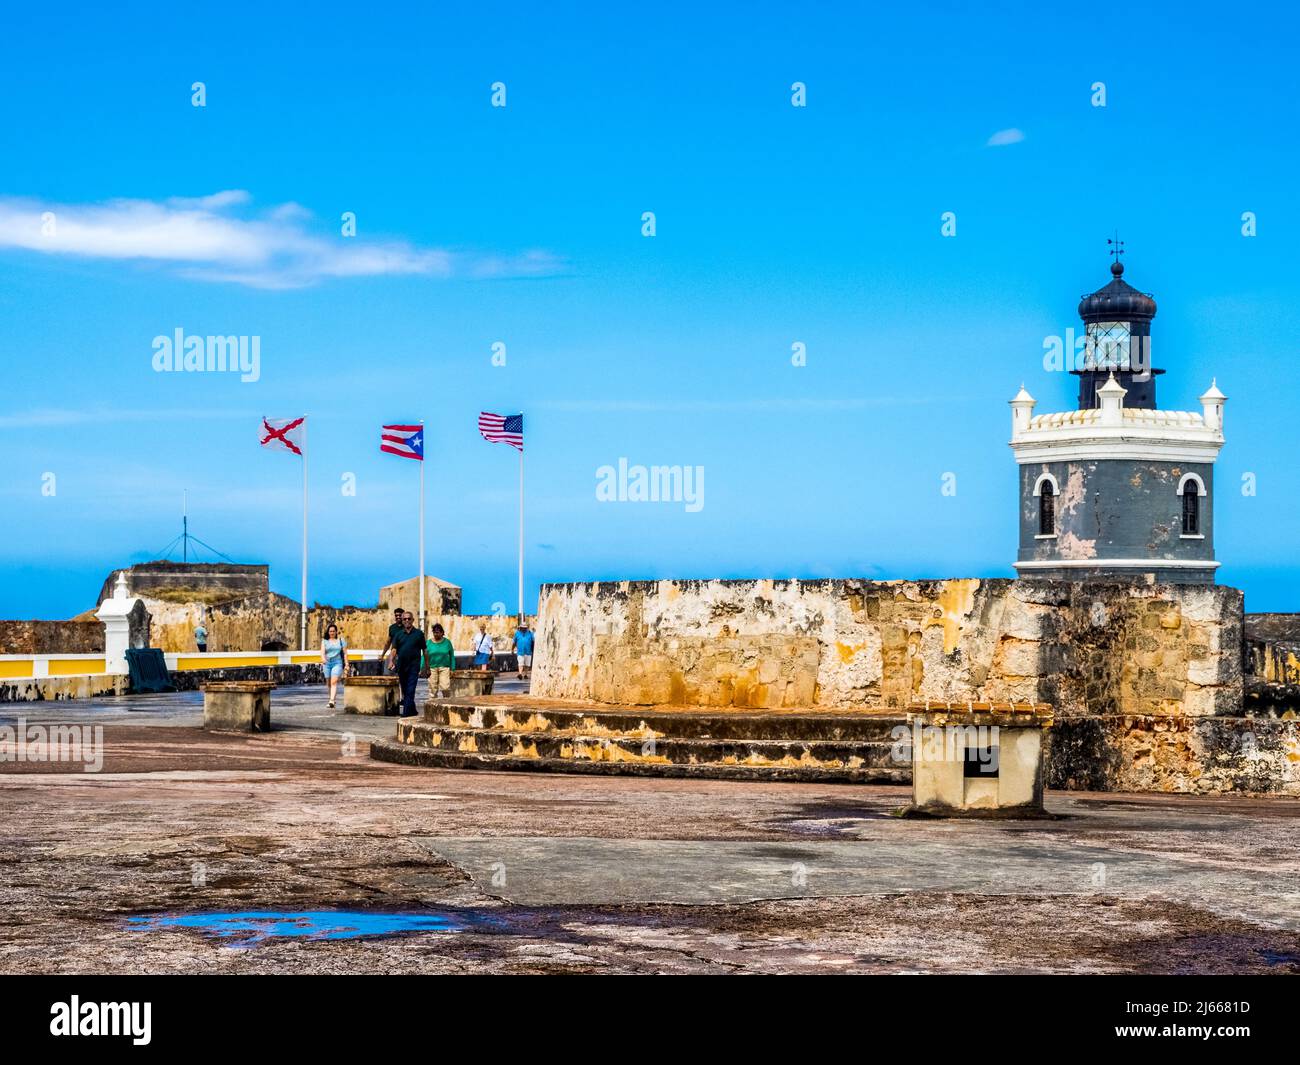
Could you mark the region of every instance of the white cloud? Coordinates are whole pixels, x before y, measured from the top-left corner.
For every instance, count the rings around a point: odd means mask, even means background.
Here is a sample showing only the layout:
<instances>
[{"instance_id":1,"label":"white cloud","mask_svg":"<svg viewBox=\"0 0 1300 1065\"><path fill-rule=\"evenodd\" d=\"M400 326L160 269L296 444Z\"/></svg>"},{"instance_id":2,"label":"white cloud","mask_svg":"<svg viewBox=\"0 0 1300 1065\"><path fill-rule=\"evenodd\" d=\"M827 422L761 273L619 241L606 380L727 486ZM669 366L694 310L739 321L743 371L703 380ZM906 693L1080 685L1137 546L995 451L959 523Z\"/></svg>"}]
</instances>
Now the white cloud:
<instances>
[{"instance_id":1,"label":"white cloud","mask_svg":"<svg viewBox=\"0 0 1300 1065\"><path fill-rule=\"evenodd\" d=\"M547 252L531 251L518 255L488 255L414 246L404 241L342 236L323 226L317 233L308 229L312 214L296 202L281 204L259 213L246 210L252 199L245 190L228 190L197 198L176 197L161 201L117 199L98 204L48 204L0 196L0 246L47 254L118 260L154 261L174 264L181 275L198 281L227 282L268 289L301 288L329 279L391 275L486 278L539 276L556 272L563 264Z\"/></svg>"},{"instance_id":2,"label":"white cloud","mask_svg":"<svg viewBox=\"0 0 1300 1065\"><path fill-rule=\"evenodd\" d=\"M208 196L195 198L179 197L172 197L167 200L168 205L183 208L195 208L209 210L218 210L224 207L236 205L243 205L251 202L251 195L245 190L226 190Z\"/></svg>"},{"instance_id":3,"label":"white cloud","mask_svg":"<svg viewBox=\"0 0 1300 1065\"><path fill-rule=\"evenodd\" d=\"M1021 142L1025 139L1025 135L1019 128L1008 128L994 133L986 142L986 146L994 147L1010 145Z\"/></svg>"}]
</instances>

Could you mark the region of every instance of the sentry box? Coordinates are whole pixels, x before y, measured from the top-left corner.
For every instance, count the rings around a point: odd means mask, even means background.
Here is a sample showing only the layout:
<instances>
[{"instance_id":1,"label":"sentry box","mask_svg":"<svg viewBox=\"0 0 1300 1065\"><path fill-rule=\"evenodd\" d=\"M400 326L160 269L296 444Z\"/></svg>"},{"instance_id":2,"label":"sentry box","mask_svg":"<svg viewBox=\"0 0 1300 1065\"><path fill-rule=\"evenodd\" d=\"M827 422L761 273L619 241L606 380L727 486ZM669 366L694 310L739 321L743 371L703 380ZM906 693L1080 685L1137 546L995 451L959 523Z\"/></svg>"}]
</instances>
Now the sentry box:
<instances>
[{"instance_id":1,"label":"sentry box","mask_svg":"<svg viewBox=\"0 0 1300 1065\"><path fill-rule=\"evenodd\" d=\"M1053 721L1051 709L1047 704L969 703L933 703L912 707L908 715L912 749L913 800L904 813L909 816L1033 818L1050 816L1043 804L1047 732Z\"/></svg>"}]
</instances>

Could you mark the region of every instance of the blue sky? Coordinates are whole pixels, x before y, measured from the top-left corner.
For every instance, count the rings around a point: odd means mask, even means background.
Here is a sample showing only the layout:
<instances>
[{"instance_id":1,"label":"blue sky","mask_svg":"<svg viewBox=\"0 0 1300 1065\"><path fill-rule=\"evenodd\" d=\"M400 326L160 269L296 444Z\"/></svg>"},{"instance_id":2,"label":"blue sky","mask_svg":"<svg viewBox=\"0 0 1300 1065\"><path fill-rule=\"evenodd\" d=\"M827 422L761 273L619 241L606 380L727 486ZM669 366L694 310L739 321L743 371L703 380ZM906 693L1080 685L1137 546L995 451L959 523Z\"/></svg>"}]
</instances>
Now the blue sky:
<instances>
[{"instance_id":1,"label":"blue sky","mask_svg":"<svg viewBox=\"0 0 1300 1065\"><path fill-rule=\"evenodd\" d=\"M427 570L464 585L468 611L515 604L516 454L476 435L478 411L526 412L528 593L545 580L733 576L1013 576L1017 490L1007 403L1023 380L1045 410L1073 407L1075 379L1042 369L1043 339L1075 326L1078 295L1108 281L1105 238L1118 228L1128 247L1126 278L1159 299L1153 339L1162 406L1191 409L1214 375L1229 399L1215 513L1220 581L1246 589L1248 610L1300 610L1295 412L1300 273L1296 270L1294 14L1264 5L1108 8L1030 5L501 5L479 14L382 3L280 14L264 5L132 5L108 12L14 12L0 49L0 441L1 617L63 617L90 606L109 568L151 558L177 534L185 489L194 533L237 560L270 563L273 589L297 597L300 488L298 460L257 448L259 417L310 417L313 600L373 604L380 585L416 572L415 464L379 454L380 423L424 419L429 436ZM261 379L154 373L152 339L180 328L188 334L259 335ZM618 462L704 466L705 507L598 503L595 470ZM45 210L62 226L57 247L30 236ZM1242 212L1256 212L1259 236L1241 236ZM340 236L342 212L356 212L357 237ZM790 106L792 82L807 84L807 107ZM940 236L942 212L957 214L957 236ZM495 81L506 83L507 107L490 106ZM642 212L656 213L657 235L641 236ZM1257 495L1237 491L1243 472L1257 475ZM806 344L807 366L791 366L792 343ZM1095 81L1106 83L1106 108L1090 104ZM206 107L191 106L193 82L206 84ZM491 365L493 343L506 344L507 366ZM1007 129L1023 139L989 147Z\"/></svg>"}]
</instances>

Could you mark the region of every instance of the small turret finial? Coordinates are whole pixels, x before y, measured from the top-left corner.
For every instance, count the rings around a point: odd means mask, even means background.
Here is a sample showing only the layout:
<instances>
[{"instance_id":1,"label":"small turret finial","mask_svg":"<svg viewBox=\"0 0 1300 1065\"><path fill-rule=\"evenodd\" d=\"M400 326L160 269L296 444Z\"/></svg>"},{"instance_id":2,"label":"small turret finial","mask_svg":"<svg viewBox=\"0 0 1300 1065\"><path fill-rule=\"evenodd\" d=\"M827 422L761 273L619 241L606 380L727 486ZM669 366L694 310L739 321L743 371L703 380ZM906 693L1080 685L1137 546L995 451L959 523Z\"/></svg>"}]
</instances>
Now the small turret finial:
<instances>
[{"instance_id":1,"label":"small turret finial","mask_svg":"<svg viewBox=\"0 0 1300 1065\"><path fill-rule=\"evenodd\" d=\"M1110 247L1110 253L1114 260L1111 266L1112 275L1118 278L1123 274L1124 266L1120 260L1125 250L1123 241L1119 239L1117 230L1114 237L1107 239L1107 243Z\"/></svg>"}]
</instances>

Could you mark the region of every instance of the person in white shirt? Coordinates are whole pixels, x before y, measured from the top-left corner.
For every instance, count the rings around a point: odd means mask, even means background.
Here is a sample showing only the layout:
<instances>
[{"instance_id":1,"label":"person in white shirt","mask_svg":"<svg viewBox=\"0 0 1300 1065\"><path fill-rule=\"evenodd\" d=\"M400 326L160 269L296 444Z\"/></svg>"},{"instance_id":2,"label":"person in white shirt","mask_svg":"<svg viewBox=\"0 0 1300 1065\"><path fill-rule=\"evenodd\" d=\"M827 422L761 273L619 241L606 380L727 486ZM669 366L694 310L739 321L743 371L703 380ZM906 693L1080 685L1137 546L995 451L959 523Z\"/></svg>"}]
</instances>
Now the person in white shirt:
<instances>
[{"instance_id":1,"label":"person in white shirt","mask_svg":"<svg viewBox=\"0 0 1300 1065\"><path fill-rule=\"evenodd\" d=\"M486 625L481 623L479 627L479 633L475 638L473 644L474 657L473 662L474 668L481 669L490 669L494 650L493 638L487 634Z\"/></svg>"}]
</instances>

